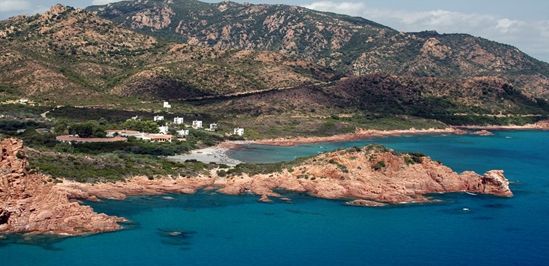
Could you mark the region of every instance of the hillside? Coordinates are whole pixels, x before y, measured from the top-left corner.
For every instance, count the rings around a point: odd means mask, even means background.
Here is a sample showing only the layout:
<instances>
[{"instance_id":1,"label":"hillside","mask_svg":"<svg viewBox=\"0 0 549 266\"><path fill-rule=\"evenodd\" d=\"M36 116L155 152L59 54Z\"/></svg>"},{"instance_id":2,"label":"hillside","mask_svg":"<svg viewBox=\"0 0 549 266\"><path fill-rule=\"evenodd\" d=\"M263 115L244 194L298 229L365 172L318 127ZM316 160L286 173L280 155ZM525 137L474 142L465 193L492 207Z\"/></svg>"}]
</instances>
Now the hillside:
<instances>
[{"instance_id":1,"label":"hillside","mask_svg":"<svg viewBox=\"0 0 549 266\"><path fill-rule=\"evenodd\" d=\"M155 37L142 34L115 24L86 11L60 5L56 5L43 14L27 17L21 16L0 22L0 43L1 59L0 87L4 97L24 95L39 99L62 103L67 102L73 104L96 100L100 98L109 101L120 101L116 97L138 96L153 99L181 99L205 95L214 95L232 92L292 86L314 81L318 78L329 78L335 74L328 69L324 70L309 62L290 59L276 52L262 51L243 51L227 50L158 41ZM67 92L78 99L66 97Z\"/></svg>"},{"instance_id":2,"label":"hillside","mask_svg":"<svg viewBox=\"0 0 549 266\"><path fill-rule=\"evenodd\" d=\"M244 49L280 51L284 54L319 63L322 67L330 67L343 72L351 72L357 75L377 73L400 75L429 76L504 76L522 79L547 80L549 76L549 64L536 60L513 47L464 34L439 34L435 32L404 33L365 19L316 11L294 6L241 4L230 2L223 2L215 4L205 3L194 0L146 0L142 1L124 1L102 6L95 6L88 9L123 26L156 36L191 44L199 44L222 49ZM530 85L522 88L525 92L537 97L547 97L546 92L542 92Z\"/></svg>"},{"instance_id":3,"label":"hillside","mask_svg":"<svg viewBox=\"0 0 549 266\"><path fill-rule=\"evenodd\" d=\"M392 116L418 117L437 120L450 124L489 124L498 122L490 118L482 117L483 114L510 114L527 117L534 113L545 117L549 111L549 105L542 99L534 100L527 97L503 79L491 77L483 77L456 79L452 78L430 78L404 77L376 74L372 74L345 79L328 86L304 86L291 90L270 92L232 99L213 101L202 103L207 113L246 114L262 117L269 117L277 122L269 124L261 119L260 125L268 125L271 131L282 125L290 128L292 123L303 124L302 130L313 132L317 135L326 130L326 126L330 123L341 126L360 127L379 117ZM338 119L319 124L303 118L312 117L323 119L334 114L343 114L342 117L353 117L348 119ZM413 121L419 126L422 121ZM254 126L251 122L248 127ZM512 123L519 121L507 121ZM401 121L404 125L407 121Z\"/></svg>"},{"instance_id":4,"label":"hillside","mask_svg":"<svg viewBox=\"0 0 549 266\"><path fill-rule=\"evenodd\" d=\"M532 58L513 47L464 34L404 33L365 19L315 11L293 6L240 4L229 2L212 4L191 0L144 0L119 2L103 6L95 6L84 10L58 5L43 14L15 17L0 22L0 101L28 97L42 105L90 106L114 110L157 112L150 103L169 99L179 111L215 117L229 125L244 125L267 134L259 125L267 126L274 136L289 130L301 134L333 134L359 127L378 126L377 121L397 116L401 117L378 128L443 126L439 121L452 124L534 122L548 114L549 85L548 64ZM330 120L340 115L354 117L352 121ZM468 116L492 115L492 119L462 118ZM502 121L493 121L493 116L505 117ZM506 115L518 115L512 119L505 119Z\"/></svg>"}]
</instances>

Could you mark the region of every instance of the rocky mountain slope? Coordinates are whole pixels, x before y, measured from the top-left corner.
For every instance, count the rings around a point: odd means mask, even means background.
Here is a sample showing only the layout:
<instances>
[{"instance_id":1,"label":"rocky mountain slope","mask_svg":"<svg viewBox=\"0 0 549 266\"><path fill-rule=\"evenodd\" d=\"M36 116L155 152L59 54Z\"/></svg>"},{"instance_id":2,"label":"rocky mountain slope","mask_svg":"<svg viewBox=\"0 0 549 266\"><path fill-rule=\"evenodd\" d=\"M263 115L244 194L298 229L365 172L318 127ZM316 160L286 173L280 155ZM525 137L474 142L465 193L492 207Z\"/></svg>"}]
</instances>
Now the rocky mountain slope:
<instances>
[{"instance_id":1,"label":"rocky mountain slope","mask_svg":"<svg viewBox=\"0 0 549 266\"><path fill-rule=\"evenodd\" d=\"M228 112L234 114L248 113L258 115L277 115L290 112L296 115L314 115L330 113L330 109L342 112L346 110L354 110L359 112L381 114L411 115L419 117L442 119L448 116L470 112L481 114L491 113L496 114L501 111L505 113L522 114L544 114L549 112L549 105L542 99L532 99L524 95L504 79L495 77L481 77L454 79L384 75L378 74L369 74L364 76L345 79L328 86L304 86L296 89L284 91L277 91L215 102L208 105L208 110Z\"/></svg>"},{"instance_id":2,"label":"rocky mountain slope","mask_svg":"<svg viewBox=\"0 0 549 266\"><path fill-rule=\"evenodd\" d=\"M86 11L60 5L56 5L45 13L29 17L21 16L0 22L0 42L1 60L0 87L5 88L3 92L59 101L71 99L65 96L67 92L78 99L89 98L96 98L107 95L124 96L139 96L153 98L181 98L221 94L229 92L264 89L274 87L292 86L334 75L308 62L290 59L278 53L266 51L236 51L222 50L185 44L160 42L155 37L146 35L118 26L112 22Z\"/></svg>"},{"instance_id":3,"label":"rocky mountain slope","mask_svg":"<svg viewBox=\"0 0 549 266\"><path fill-rule=\"evenodd\" d=\"M47 104L94 105L111 105L132 101L169 100L173 101L232 95L239 96L197 104L199 109L225 114L226 109L237 114L281 113L302 110L323 110L322 115L339 112L362 112L427 116L435 113L546 114L549 95L549 65L532 58L513 47L462 34L403 33L365 19L315 11L293 6L240 4L229 2L213 4L190 0L140 0L119 2L103 6L96 6L83 10L57 5L43 14L16 17L0 22L0 98L30 97Z\"/></svg>"},{"instance_id":4,"label":"rocky mountain slope","mask_svg":"<svg viewBox=\"0 0 549 266\"><path fill-rule=\"evenodd\" d=\"M213 4L192 0L142 0L138 1L124 1L102 6L98 6L87 8L103 17L112 20L121 25L149 34L191 44L199 44L224 49L245 49L279 51L285 54L316 62L323 66L358 75L376 73L422 76L485 76L500 75L541 80L546 80L549 76L549 64L539 61L510 46L464 34L438 34L434 32L408 33L401 32L365 19L316 11L296 6L240 4L228 1ZM541 96L535 89L525 88L530 94Z\"/></svg>"}]
</instances>

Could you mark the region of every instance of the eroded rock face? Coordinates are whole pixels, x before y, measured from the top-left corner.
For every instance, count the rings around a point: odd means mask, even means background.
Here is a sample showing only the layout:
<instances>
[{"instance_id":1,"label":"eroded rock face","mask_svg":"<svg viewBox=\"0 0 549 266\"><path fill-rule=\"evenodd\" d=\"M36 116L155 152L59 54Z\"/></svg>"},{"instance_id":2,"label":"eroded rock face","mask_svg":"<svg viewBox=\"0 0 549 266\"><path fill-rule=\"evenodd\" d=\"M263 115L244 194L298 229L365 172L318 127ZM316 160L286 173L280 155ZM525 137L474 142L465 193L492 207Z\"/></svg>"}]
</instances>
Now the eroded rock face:
<instances>
[{"instance_id":1,"label":"eroded rock face","mask_svg":"<svg viewBox=\"0 0 549 266\"><path fill-rule=\"evenodd\" d=\"M171 19L174 14L173 9L166 7L161 7L156 10L149 10L135 14L132 18L133 21L132 26L135 28L140 28L147 27L158 30L163 29L167 27L171 24Z\"/></svg>"},{"instance_id":2,"label":"eroded rock face","mask_svg":"<svg viewBox=\"0 0 549 266\"><path fill-rule=\"evenodd\" d=\"M62 235L78 235L118 230L123 219L96 213L88 206L83 206L76 202L71 202L66 193L56 188L54 184L47 182L48 178L41 174L28 172L26 159L22 150L23 146L22 141L14 139L5 139L0 142L1 151L0 164L0 233L48 233Z\"/></svg>"},{"instance_id":3,"label":"eroded rock face","mask_svg":"<svg viewBox=\"0 0 549 266\"><path fill-rule=\"evenodd\" d=\"M421 50L422 55L427 55L432 56L439 59L445 59L451 52L451 48L442 44L441 44L439 40L435 38L429 38L424 44Z\"/></svg>"}]
</instances>

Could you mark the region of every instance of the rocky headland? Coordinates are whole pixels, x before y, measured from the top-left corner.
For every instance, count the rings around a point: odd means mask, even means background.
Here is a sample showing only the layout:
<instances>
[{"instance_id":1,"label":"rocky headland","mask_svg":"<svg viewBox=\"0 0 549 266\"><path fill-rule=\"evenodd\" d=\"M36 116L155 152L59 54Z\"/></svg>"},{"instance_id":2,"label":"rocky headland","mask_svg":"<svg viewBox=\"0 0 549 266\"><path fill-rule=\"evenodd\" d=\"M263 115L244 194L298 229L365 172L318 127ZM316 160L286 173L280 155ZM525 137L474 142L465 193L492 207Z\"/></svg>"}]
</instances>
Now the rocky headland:
<instances>
[{"instance_id":1,"label":"rocky headland","mask_svg":"<svg viewBox=\"0 0 549 266\"><path fill-rule=\"evenodd\" d=\"M0 164L0 233L34 233L64 235L80 235L119 230L121 227L119 223L125 219L95 213L91 207L82 205L69 199L69 195L51 182L49 177L29 170L23 149L22 141L14 139L5 139L0 142L1 151Z\"/></svg>"},{"instance_id":2,"label":"rocky headland","mask_svg":"<svg viewBox=\"0 0 549 266\"><path fill-rule=\"evenodd\" d=\"M180 193L191 194L199 190L213 190L221 193L233 195L248 194L258 195L261 201L269 202L270 198L284 198L280 191L304 193L314 197L348 201L349 204L368 206L381 206L389 204L422 203L432 201L428 194L436 193L467 192L509 197L513 195L509 187L509 183L501 170L493 170L481 175L469 171L458 174L440 163L420 154L400 154L380 146L375 145L362 148L355 148L327 153L281 166L278 170L252 173L241 171L212 170L210 174L189 178L167 177L152 179L145 177L135 177L122 182L93 184L68 181L56 185L74 198L93 200L103 198L120 200L132 195L157 195L169 193Z\"/></svg>"},{"instance_id":3,"label":"rocky headland","mask_svg":"<svg viewBox=\"0 0 549 266\"><path fill-rule=\"evenodd\" d=\"M258 144L282 146L292 146L301 144L305 144L327 142L337 142L355 140L377 137L384 137L408 135L425 135L448 134L467 134L467 131L456 128L449 127L447 128L413 129L415 128L399 130L383 130L361 129L357 129L352 133L334 135L330 136L310 137L293 137L269 139L265 139L254 141L254 143Z\"/></svg>"},{"instance_id":4,"label":"rocky headland","mask_svg":"<svg viewBox=\"0 0 549 266\"><path fill-rule=\"evenodd\" d=\"M358 129L354 132L345 134L341 134L329 136L297 137L292 137L269 139L264 139L253 141L250 143L281 146L291 146L305 144L328 142L338 142L355 140L378 137L385 137L411 135L444 135L446 134L461 135L469 134L483 136L489 136L494 134L489 131L506 130L549 130L549 120L542 120L532 124L518 125L488 125L482 126L478 125L464 126L456 126L444 128L416 129L415 128L398 130L388 130ZM248 144L251 142L240 143L236 142L232 143L223 143L223 148L232 148L237 147L241 144Z\"/></svg>"},{"instance_id":5,"label":"rocky headland","mask_svg":"<svg viewBox=\"0 0 549 266\"><path fill-rule=\"evenodd\" d=\"M541 120L535 123L522 125L487 125L483 126L475 125L465 126L461 126L455 127L456 129L467 130L478 130L482 131L493 130L549 130L549 120L545 119L547 120Z\"/></svg>"},{"instance_id":6,"label":"rocky headland","mask_svg":"<svg viewBox=\"0 0 549 266\"><path fill-rule=\"evenodd\" d=\"M159 195L169 193L194 193L199 190L210 190L232 195L248 194L257 195L260 201L269 202L274 198L287 201L282 191L302 193L315 197L345 201L348 205L361 206L383 206L389 204L424 203L432 201L428 194L437 193L464 192L487 194L504 197L512 197L508 181L500 170L493 170L481 175L471 172L456 173L449 168L420 154L401 154L380 146L373 145L362 148L354 148L331 152L285 164L254 171L247 171L237 166L231 170L215 169L208 174L194 177L173 177L169 176L153 179L144 176L131 178L125 181L109 183L82 183L66 180L60 183L48 182L48 177L28 170L21 140L7 139L1 142L2 148L0 198L0 233L46 233L76 235L116 230L121 228L119 224L124 219L95 213L90 207L80 205L76 200L122 199L134 195Z\"/></svg>"}]
</instances>

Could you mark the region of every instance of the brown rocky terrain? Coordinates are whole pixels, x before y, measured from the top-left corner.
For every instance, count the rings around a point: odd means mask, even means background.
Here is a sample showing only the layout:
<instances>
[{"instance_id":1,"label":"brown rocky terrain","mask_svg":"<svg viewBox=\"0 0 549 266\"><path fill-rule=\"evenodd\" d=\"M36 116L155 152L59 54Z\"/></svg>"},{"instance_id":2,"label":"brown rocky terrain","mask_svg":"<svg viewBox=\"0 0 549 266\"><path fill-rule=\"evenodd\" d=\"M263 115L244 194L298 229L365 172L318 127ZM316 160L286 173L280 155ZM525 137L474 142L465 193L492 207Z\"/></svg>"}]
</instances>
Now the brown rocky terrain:
<instances>
[{"instance_id":1,"label":"brown rocky terrain","mask_svg":"<svg viewBox=\"0 0 549 266\"><path fill-rule=\"evenodd\" d=\"M523 81L516 87L533 97L546 97L549 65L524 54L516 48L465 34L439 34L435 32L406 33L387 27L366 19L316 11L297 6L238 3L224 1L219 3L206 3L194 0L149 0L145 1L124 1L102 6L94 6L87 9L122 26L156 36L177 39L189 44L225 49L267 51L279 51L285 55L292 56L314 62L323 67L329 67L358 76L377 73L426 77L452 77L459 78L481 76L516 78Z\"/></svg>"},{"instance_id":2,"label":"brown rocky terrain","mask_svg":"<svg viewBox=\"0 0 549 266\"><path fill-rule=\"evenodd\" d=\"M73 99L96 99L107 96L129 96L147 98L175 99L278 87L293 86L313 81L317 78L330 78L333 73L328 69L324 70L311 62L293 59L273 51L261 51L247 50L237 51L172 42L162 42L155 37L143 34L117 25L88 11L61 5L54 5L50 10L38 15L13 17L0 23L0 85L10 87L12 94L61 102ZM76 97L56 97L68 93Z\"/></svg>"},{"instance_id":3,"label":"brown rocky terrain","mask_svg":"<svg viewBox=\"0 0 549 266\"><path fill-rule=\"evenodd\" d=\"M51 182L47 176L27 170L27 162L24 154L22 141L14 139L5 139L0 142L2 151L0 159L0 233L32 233L66 235L79 235L118 230L122 227L118 223L124 221L124 219L94 212L91 207L85 206L70 200L67 193L59 189Z\"/></svg>"},{"instance_id":4,"label":"brown rocky terrain","mask_svg":"<svg viewBox=\"0 0 549 266\"><path fill-rule=\"evenodd\" d=\"M145 1L125 1L83 10L57 5L42 14L13 17L0 23L0 98L30 97L40 103L77 105L96 104L124 106L127 102L158 100L172 101L221 96L223 100L210 105L192 105L205 111L221 115L274 115L299 113L305 116L329 116L334 113L357 113L407 115L438 120L448 124L464 124L468 123L444 118L455 113L493 113L547 114L548 65L524 54L515 48L466 35L438 34L430 32L416 33L403 33L365 19L321 12L293 6L240 4L229 2L212 4L191 0L149 0ZM237 97L231 96L243 92L251 93Z\"/></svg>"},{"instance_id":5,"label":"brown rocky terrain","mask_svg":"<svg viewBox=\"0 0 549 266\"><path fill-rule=\"evenodd\" d=\"M206 106L206 110L229 112L236 114L273 115L289 112L304 115L334 113L338 110L346 110L382 114L404 114L420 117L438 119L449 124L455 124L455 121L443 121L444 117L462 113L497 114L535 114L544 115L549 110L549 106L545 100L531 98L519 91L515 86L514 82L505 78L489 77L454 78L401 76L378 74L370 74L357 77L349 77L328 84L303 86L285 91L276 91L215 102Z\"/></svg>"}]
</instances>

